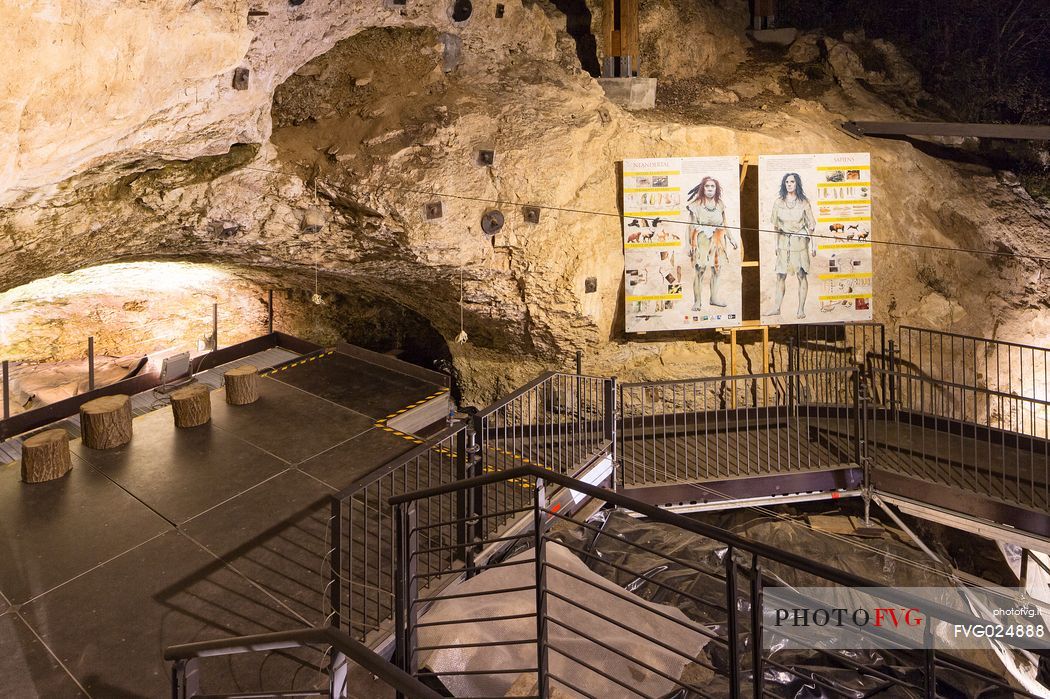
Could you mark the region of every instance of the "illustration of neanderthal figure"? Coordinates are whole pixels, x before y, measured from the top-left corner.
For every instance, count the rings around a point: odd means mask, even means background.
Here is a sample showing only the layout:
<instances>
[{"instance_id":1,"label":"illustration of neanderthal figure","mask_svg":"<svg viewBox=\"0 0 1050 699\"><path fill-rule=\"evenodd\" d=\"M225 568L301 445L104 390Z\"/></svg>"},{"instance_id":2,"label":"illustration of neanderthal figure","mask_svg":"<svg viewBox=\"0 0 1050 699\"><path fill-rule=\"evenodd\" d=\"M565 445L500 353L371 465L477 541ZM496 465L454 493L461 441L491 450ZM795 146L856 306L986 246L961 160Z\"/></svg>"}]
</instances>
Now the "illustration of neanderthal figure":
<instances>
[{"instance_id":1,"label":"illustration of neanderthal figure","mask_svg":"<svg viewBox=\"0 0 1050 699\"><path fill-rule=\"evenodd\" d=\"M726 218L720 183L712 177L708 176L687 193L687 208L690 218L689 240L690 254L694 267L693 294L694 298L692 310L702 310L701 294L704 278L709 267L711 269L709 302L712 306L723 307L727 305L721 297L719 280L722 271L728 260L727 239L735 251L738 247L735 233L726 227Z\"/></svg>"},{"instance_id":2,"label":"illustration of neanderthal figure","mask_svg":"<svg viewBox=\"0 0 1050 699\"><path fill-rule=\"evenodd\" d=\"M811 258L816 255L816 244L811 236L815 230L815 220L811 204L804 192L800 176L796 173L786 173L782 179L778 196L772 208L771 222L776 233L776 279L774 308L769 315L779 315L785 293L786 279L789 274L797 275L798 282L798 306L796 317L800 319L805 318L805 306L808 293L808 274Z\"/></svg>"}]
</instances>

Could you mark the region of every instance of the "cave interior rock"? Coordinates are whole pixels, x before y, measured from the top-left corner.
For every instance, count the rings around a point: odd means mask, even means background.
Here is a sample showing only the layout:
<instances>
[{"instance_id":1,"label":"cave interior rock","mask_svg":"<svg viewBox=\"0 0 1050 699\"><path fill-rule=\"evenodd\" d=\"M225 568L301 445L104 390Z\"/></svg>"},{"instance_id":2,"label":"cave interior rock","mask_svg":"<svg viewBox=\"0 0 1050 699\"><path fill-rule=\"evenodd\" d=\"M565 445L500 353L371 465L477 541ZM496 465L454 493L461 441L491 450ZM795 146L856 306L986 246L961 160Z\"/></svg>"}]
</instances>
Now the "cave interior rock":
<instances>
[{"instance_id":1,"label":"cave interior rock","mask_svg":"<svg viewBox=\"0 0 1050 699\"><path fill-rule=\"evenodd\" d=\"M853 0L804 6L791 0L156 0L39 0L0 8L10 47L0 87L0 353L3 393L0 436L0 694L22 697L342 696L707 696L753 692L796 697L803 688L865 697L875 681L913 696L1050 696L1050 666L1039 644L974 642L922 654L944 626L1007 607L1029 636L1050 624L1050 317L1045 269L1050 257L1050 110L1040 95L1050 73L1050 10L1020 2L999 14L968 0L933 2L924 15L893 0L880 17ZM859 606L853 587L932 589L913 599L933 630L910 641L821 656L822 642L757 646L762 590L809 586L839 590L835 604ZM191 385L206 386L188 429L172 422ZM1022 593L1031 613L1018 611L991 587ZM951 70L949 47L972 65L967 81ZM966 40L985 23L994 41ZM529 575L499 577L524 560ZM921 39L939 21L940 45ZM861 158L828 167L832 154ZM718 178L699 175L720 158Z\"/></svg>"}]
</instances>

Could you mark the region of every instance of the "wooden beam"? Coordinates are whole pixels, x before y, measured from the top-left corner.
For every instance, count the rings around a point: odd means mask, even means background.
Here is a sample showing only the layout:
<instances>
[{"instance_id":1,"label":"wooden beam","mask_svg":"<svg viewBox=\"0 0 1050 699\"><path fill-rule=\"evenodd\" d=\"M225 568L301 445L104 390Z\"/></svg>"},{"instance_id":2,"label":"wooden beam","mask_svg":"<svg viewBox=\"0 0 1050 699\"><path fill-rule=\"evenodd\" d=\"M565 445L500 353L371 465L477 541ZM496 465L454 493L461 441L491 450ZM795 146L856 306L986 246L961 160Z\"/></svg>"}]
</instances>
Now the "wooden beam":
<instances>
[{"instance_id":1,"label":"wooden beam","mask_svg":"<svg viewBox=\"0 0 1050 699\"><path fill-rule=\"evenodd\" d=\"M621 13L620 24L622 36L622 42L621 46L622 54L630 59L632 73L638 69L639 55L639 0L620 0Z\"/></svg>"},{"instance_id":2,"label":"wooden beam","mask_svg":"<svg viewBox=\"0 0 1050 699\"><path fill-rule=\"evenodd\" d=\"M1038 125L987 124L944 122L891 122L847 121L842 124L843 129L856 137L871 136L947 136L1023 140L1050 140L1050 126Z\"/></svg>"},{"instance_id":3,"label":"wooden beam","mask_svg":"<svg viewBox=\"0 0 1050 699\"><path fill-rule=\"evenodd\" d=\"M602 12L602 39L605 58L613 57L618 55L618 46L614 45L615 23L614 11L615 5L614 0L604 0Z\"/></svg>"}]
</instances>

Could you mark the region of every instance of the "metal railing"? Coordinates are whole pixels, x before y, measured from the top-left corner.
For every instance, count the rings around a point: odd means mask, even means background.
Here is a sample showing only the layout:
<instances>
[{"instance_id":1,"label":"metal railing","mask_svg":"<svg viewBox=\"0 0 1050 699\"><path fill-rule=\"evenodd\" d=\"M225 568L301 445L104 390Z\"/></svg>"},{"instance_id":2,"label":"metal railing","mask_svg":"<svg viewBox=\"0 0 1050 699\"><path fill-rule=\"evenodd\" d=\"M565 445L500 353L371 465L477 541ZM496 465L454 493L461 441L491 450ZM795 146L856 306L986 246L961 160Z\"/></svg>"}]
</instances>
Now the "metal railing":
<instances>
[{"instance_id":1,"label":"metal railing","mask_svg":"<svg viewBox=\"0 0 1050 699\"><path fill-rule=\"evenodd\" d=\"M896 401L873 405L866 417L867 448L873 467L930 483L935 483L1045 513L1050 510L1050 441L1048 435L1047 401L908 373L875 370L875 378L884 373L886 382L894 386Z\"/></svg>"},{"instance_id":2,"label":"metal railing","mask_svg":"<svg viewBox=\"0 0 1050 699\"><path fill-rule=\"evenodd\" d=\"M389 633L394 611L394 521L386 499L399 493L441 485L526 464L541 465L569 473L607 451L614 428L613 381L588 376L547 373L484 410L452 422L449 427L366 477L331 498L328 601L330 622L361 641L376 642ZM427 555L418 562L431 584L443 585L457 564L472 570L474 558L482 552L479 543L484 537L508 527L528 498L528 490L510 481L432 501L418 512L419 525L426 528Z\"/></svg>"},{"instance_id":3,"label":"metal railing","mask_svg":"<svg viewBox=\"0 0 1050 699\"><path fill-rule=\"evenodd\" d=\"M386 499L407 490L446 484L476 474L468 469L468 456L475 445L466 443L467 431L462 423L444 430L397 459L332 497L330 525L330 577L328 599L331 605L330 621L332 626L345 630L353 639L368 640L370 635L381 630L391 617L393 610L395 549L394 521ZM429 521L444 516L436 509L425 514Z\"/></svg>"},{"instance_id":4,"label":"metal railing","mask_svg":"<svg viewBox=\"0 0 1050 699\"><path fill-rule=\"evenodd\" d=\"M870 324L833 331L800 330L789 370L758 375L616 385L617 380L548 372L481 412L449 421L449 427L333 497L330 524L329 620L334 628L370 645L394 633L404 669L422 674L422 659L443 648L420 642L420 613L450 599L449 585L505 565L500 552L508 546L530 546L536 555L514 564L533 571L533 585L517 584L510 593L534 592L535 608L515 618L530 620L536 633L511 645L537 644L534 663L496 669L501 674L536 675L535 695L547 696L553 684L572 689L574 675L553 668L566 657L563 634L578 633L560 612L573 604L546 582L574 574L547 556L551 523L588 528L567 509L548 506L544 484L557 484L647 517L700 533L727 545L723 571L693 570L722 581L724 604L710 605L711 619L675 622L686 632L708 631L709 642L722 647L730 662L722 669L737 692L749 683L749 666L794 672L743 641L748 631L762 622L737 610L756 607L769 565L787 566L840 586L874 586L870 582L672 515L649 504L570 479L577 469L608 453L620 469L613 487L737 480L839 469L862 470L865 495L871 492L870 468L1046 512L1050 505L1046 400L1017 393L1016 380L1039 386L1035 348L984 340L979 350L990 355L1027 351L1023 372L997 372L995 388L968 358L966 372L951 373L948 362L930 361L931 331L922 331L925 344L887 345L880 325ZM938 667L963 672L957 661L928 655L915 661L926 670L922 683L898 685L928 691ZM583 671L599 674L623 689L624 677L583 665ZM602 618L601 605L587 604L576 610ZM943 333L948 349L974 347L972 337L957 345ZM704 696L703 687L680 681L677 686ZM649 581L647 571L619 571ZM583 641L601 646L601 639L583 634ZM655 560L667 554L648 548ZM625 667L637 660L624 654Z\"/></svg>"},{"instance_id":5,"label":"metal railing","mask_svg":"<svg viewBox=\"0 0 1050 699\"><path fill-rule=\"evenodd\" d=\"M158 373L147 373L139 372L135 376L99 387L91 391L74 396L0 420L0 442L37 428L77 414L80 406L87 401L106 395L122 394L131 395L147 391L162 385L162 376ZM190 362L190 373L195 374L276 346L303 355L319 352L323 347L278 331L254 339L221 348L215 351L196 356Z\"/></svg>"},{"instance_id":6,"label":"metal railing","mask_svg":"<svg viewBox=\"0 0 1050 699\"><path fill-rule=\"evenodd\" d=\"M14 392L14 382L27 373L26 366L32 368L37 363L32 361L21 362L11 358L2 358L2 373L0 377L0 390L2 397L0 404L0 419L6 420L24 411L14 409L11 402ZM160 352L170 352L176 349L170 338L151 336L131 341L119 349L125 355L129 354L141 356L143 361L131 370L124 380L136 375L145 366L147 358ZM220 330L219 303L208 304L209 332L201 338L196 346L188 347L184 345L178 346L197 358L207 353L214 353L220 349ZM84 377L86 392L90 393L96 389L96 346L95 337L89 335L84 341L85 352L82 356L85 361ZM274 317L273 294L271 289L268 294L266 332L271 336L274 332ZM33 397L38 403L34 409L44 408L48 405Z\"/></svg>"},{"instance_id":7,"label":"metal railing","mask_svg":"<svg viewBox=\"0 0 1050 699\"><path fill-rule=\"evenodd\" d=\"M864 365L873 358L884 356L887 350L885 327L881 323L869 322L847 323L849 324L797 325L772 330L770 334L770 368L774 371L791 371L825 369Z\"/></svg>"},{"instance_id":8,"label":"metal railing","mask_svg":"<svg viewBox=\"0 0 1050 699\"><path fill-rule=\"evenodd\" d=\"M306 628L295 630L251 635L172 646L167 648L164 655L165 660L172 663L172 699L189 699L200 696L202 677L200 663L204 658L256 653L271 653L289 649L317 646L325 648L324 654L331 657L326 686L315 690L283 691L270 691L231 695L207 695L238 697L291 697L324 696L333 698L347 696L347 661L352 662L364 668L386 686L411 699L439 699L439 694L347 635L333 628Z\"/></svg>"},{"instance_id":9,"label":"metal railing","mask_svg":"<svg viewBox=\"0 0 1050 699\"><path fill-rule=\"evenodd\" d=\"M719 377L669 382L620 384L618 454L622 462L620 484L633 486L663 483L690 482L842 467L847 463L859 464L857 404L860 399L861 371L854 368L835 368L732 377ZM833 441L815 438L820 432L841 435Z\"/></svg>"},{"instance_id":10,"label":"metal railing","mask_svg":"<svg viewBox=\"0 0 1050 699\"><path fill-rule=\"evenodd\" d=\"M1043 438L1047 438L1047 390L1050 377L1050 349L1001 340L993 340L953 333L901 326L897 343L891 345L889 369L902 376L915 376L936 381L917 390L915 386L899 385L894 396L901 408L911 410L923 407L942 417L951 418L959 414L970 416L975 421L987 421L1018 433ZM974 402L972 392L975 388L983 391L985 400ZM922 406L911 406L906 401L919 396ZM929 391L939 394L940 398L932 401Z\"/></svg>"},{"instance_id":11,"label":"metal railing","mask_svg":"<svg viewBox=\"0 0 1050 699\"><path fill-rule=\"evenodd\" d=\"M879 583L559 474L526 466L390 498L397 524L398 576L396 637L399 666L413 676L434 678L454 687L459 678L482 676L504 688L514 680L515 696L550 697L557 688L587 696L669 696L680 689L700 697L723 696L716 681L693 682L681 670L691 663L727 680L729 696L766 696L764 684L770 675L790 676L834 695L855 696L856 688L838 684L835 673L820 674L784 661L763 649L762 599L767 586L794 575L808 585L859 588L881 587ZM487 560L484 571L518 568L508 585L475 591L427 589L420 562L429 552L425 542L428 530L443 523L421 524L419 513L429 500L514 481L529 492L529 503L520 510L529 526L511 534L487 539L486 543L528 548L512 558ZM566 509L547 505L551 486L560 486L631 513L710 539L723 546L716 565L683 560L644 541L617 541L645 554L647 570L633 570L613 561L601 560L555 530L580 527L602 537L601 530ZM896 650L894 668L862 664L854 652L818 649L830 667L850 668L885 691L897 690L935 697L938 675L947 678L971 677L1010 696L1037 696L1016 688L987 670L933 648L913 651ZM617 585L603 585L565 564L565 556L554 556L553 545L561 546L594 569L604 569L618 577L658 587L662 599L689 600L694 617L671 615ZM987 624L973 615L892 589L885 599L906 608L921 608L927 619L962 624ZM721 592L698 596L693 579L660 577L661 560L693 571ZM701 656L690 638L700 638L718 652ZM642 690L645 679L656 678L663 687L657 695ZM441 654L462 656L472 654L470 664L443 662ZM629 642L609 642L601 628L614 629ZM637 652L640 642L663 658L659 663ZM656 636L646 618L658 620L661 633ZM887 632L865 628L860 632L886 638ZM564 594L566 581L574 587L575 595ZM482 627L503 629L501 633L476 631ZM447 605L467 598L476 604ZM616 614L616 604L633 611ZM479 696L454 690L454 696Z\"/></svg>"},{"instance_id":12,"label":"metal railing","mask_svg":"<svg viewBox=\"0 0 1050 699\"><path fill-rule=\"evenodd\" d=\"M484 447L486 469L503 469L531 463L569 474L592 458L605 438L615 413L610 390L614 383L606 378L550 372L545 374L474 416L474 428Z\"/></svg>"},{"instance_id":13,"label":"metal railing","mask_svg":"<svg viewBox=\"0 0 1050 699\"><path fill-rule=\"evenodd\" d=\"M731 499L751 492L739 484L753 477L797 477L796 490L856 489L870 494L872 468L1043 512L1050 506L1046 402L978 385L983 373L955 374L968 384L922 376L918 369L947 371L948 362L930 363L931 331L901 348L887 343L881 324L800 327L791 338L792 364L816 364L811 368L754 375L617 385L615 379L556 373L545 374L486 409L452 423L450 427L333 498L331 522L331 580L328 595L333 623L360 640L386 636L394 609L394 519L384 500L395 494L525 465L536 465L566 475L607 451L613 457L616 487L644 487L685 483L694 499ZM421 566L443 586L457 564L470 568L484 537L507 528L527 501L527 490L504 483L442 502L417 514L426 528L456 512L456 527L430 527L431 550ZM1019 351L1020 345L983 341L993 355ZM1033 376L1031 357L1025 360L1025 376ZM840 473L833 482L816 475ZM1021 376L1006 372L1003 382Z\"/></svg>"}]
</instances>

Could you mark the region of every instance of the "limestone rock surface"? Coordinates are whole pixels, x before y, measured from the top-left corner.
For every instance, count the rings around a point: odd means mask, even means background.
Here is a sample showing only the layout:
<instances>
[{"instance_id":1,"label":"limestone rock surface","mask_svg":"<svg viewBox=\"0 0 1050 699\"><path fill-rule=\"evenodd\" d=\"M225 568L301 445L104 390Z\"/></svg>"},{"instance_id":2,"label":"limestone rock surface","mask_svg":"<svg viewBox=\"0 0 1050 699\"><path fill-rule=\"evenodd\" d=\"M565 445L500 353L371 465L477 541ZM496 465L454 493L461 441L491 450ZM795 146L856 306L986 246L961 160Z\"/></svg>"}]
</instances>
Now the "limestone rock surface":
<instances>
[{"instance_id":1,"label":"limestone rock surface","mask_svg":"<svg viewBox=\"0 0 1050 699\"><path fill-rule=\"evenodd\" d=\"M631 115L607 101L597 83L581 69L562 14L546 3L505 2L505 17L496 19L494 2L478 0L467 23L453 23L443 3L424 1L405 7L313 0L292 9L284 0L253 3L252 8L269 14L248 16L247 4L200 1L170 21L181 36L185 22L206 23L216 47L210 60L164 57L169 83L147 90L120 121L105 80L59 94L41 80L17 104L50 98L49 119L24 121L19 142L34 143L34 156L8 159L0 219L0 290L75 268L119 260L181 257L227 264L310 291L316 274L327 293L356 294L423 319L449 342L464 326L471 342L449 345L467 398L480 402L549 368L570 368L576 349L585 351L585 370L632 380L725 373L725 345L713 335L630 338L622 334L622 243L618 207L618 164L623 158L869 150L875 175L876 319L887 323L912 322L975 334L1042 341L1047 292L1043 262L1017 256L1047 256L1047 210L989 168L943 160L903 141L853 140L837 127L844 120L900 117L891 94L868 88L873 72L850 42L800 39L808 48L751 50L743 36L747 8L743 2L656 3L647 27L649 60L671 79L654 112ZM114 50L121 66L142 54L130 25L112 25L69 10L63 15L90 44L106 32L129 42ZM481 232L481 214L500 207L508 223L493 239ZM114 6L145 13L160 27L166 5L114 2ZM230 88L233 66L252 69L247 92ZM87 71L86 56L71 49L52 60ZM313 207L325 215L321 230L303 229L303 213ZM67 131L74 118L95 122L91 139ZM545 206L538 225L524 222L522 204ZM912 79L885 60L885 83ZM424 206L438 200L444 205L441 219L427 219ZM31 10L4 10L29 27ZM479 165L479 150L494 150L494 165ZM926 246L945 246L990 254L935 251ZM19 62L9 73L26 77L30 67ZM598 279L595 293L584 291L589 277ZM714 43L725 55L700 51ZM102 115L81 107L98 102ZM64 24L39 30L64 33Z\"/></svg>"}]
</instances>

